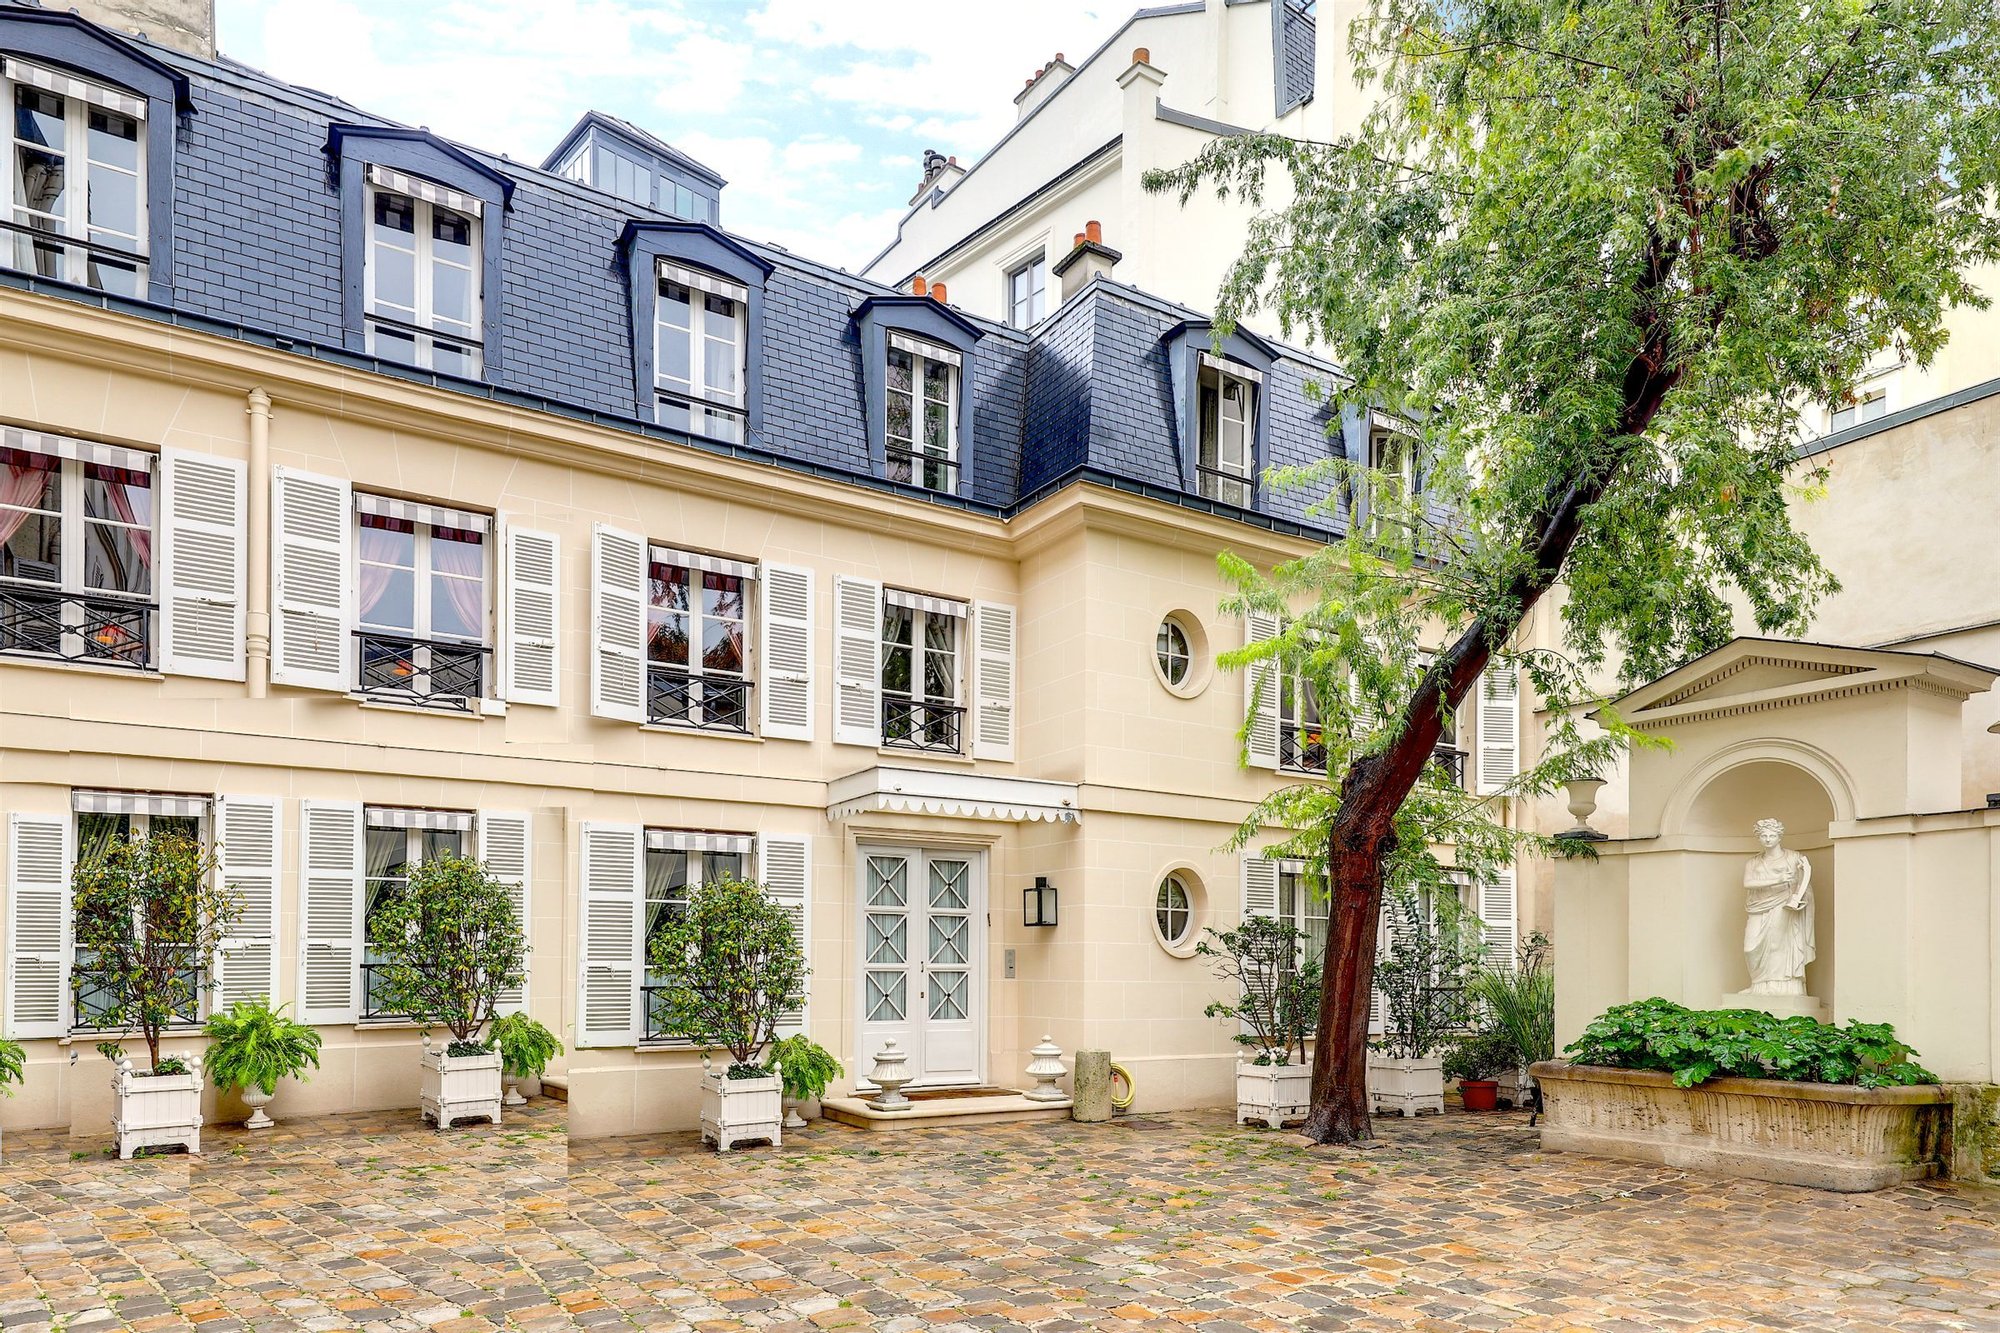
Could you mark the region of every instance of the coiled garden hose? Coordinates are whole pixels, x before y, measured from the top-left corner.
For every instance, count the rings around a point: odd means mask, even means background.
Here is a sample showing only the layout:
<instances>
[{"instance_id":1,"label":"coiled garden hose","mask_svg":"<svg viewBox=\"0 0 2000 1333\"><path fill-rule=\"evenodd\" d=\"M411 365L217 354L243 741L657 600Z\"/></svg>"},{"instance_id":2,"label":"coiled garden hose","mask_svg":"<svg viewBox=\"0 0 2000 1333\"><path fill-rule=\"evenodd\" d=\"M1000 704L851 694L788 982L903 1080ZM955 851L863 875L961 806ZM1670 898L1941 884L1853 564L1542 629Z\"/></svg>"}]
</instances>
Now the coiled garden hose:
<instances>
[{"instance_id":1,"label":"coiled garden hose","mask_svg":"<svg viewBox=\"0 0 2000 1333\"><path fill-rule=\"evenodd\" d=\"M1111 1101L1113 1108L1120 1111L1127 1110L1133 1105L1136 1095L1136 1087L1131 1072L1124 1066L1114 1062L1111 1066L1111 1075L1113 1090ZM1124 1087L1124 1092L1121 1097L1116 1090L1121 1079Z\"/></svg>"}]
</instances>

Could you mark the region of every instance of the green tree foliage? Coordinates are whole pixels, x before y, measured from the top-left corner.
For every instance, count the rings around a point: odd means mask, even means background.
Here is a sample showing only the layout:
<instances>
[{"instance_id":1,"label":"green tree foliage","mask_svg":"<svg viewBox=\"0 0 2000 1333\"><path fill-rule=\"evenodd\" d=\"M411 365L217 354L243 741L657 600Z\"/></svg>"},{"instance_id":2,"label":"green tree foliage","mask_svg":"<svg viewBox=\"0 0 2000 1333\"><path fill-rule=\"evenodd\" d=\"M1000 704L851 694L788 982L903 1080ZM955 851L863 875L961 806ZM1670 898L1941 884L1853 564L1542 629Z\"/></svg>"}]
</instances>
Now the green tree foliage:
<instances>
[{"instance_id":1,"label":"green tree foliage","mask_svg":"<svg viewBox=\"0 0 2000 1333\"><path fill-rule=\"evenodd\" d=\"M652 939L648 966L667 981L659 1002L665 1031L707 1049L724 1048L732 1055L732 1076L744 1068L762 1077L756 1056L774 1039L781 1016L803 1004L808 970L803 947L789 912L772 902L759 884L724 876L692 890L686 908Z\"/></svg>"},{"instance_id":2,"label":"green tree foliage","mask_svg":"<svg viewBox=\"0 0 2000 1333\"><path fill-rule=\"evenodd\" d=\"M1383 888L1437 882L1433 845L1452 843L1461 866L1563 847L1501 831L1472 798L1427 780L1433 748L1487 666L1520 671L1551 710L1550 749L1506 794L1532 796L1602 764L1617 736L1587 738L1572 719L1600 666L1644 678L1728 639L1738 601L1764 632L1799 634L1833 581L1791 523L1787 503L1816 479L1794 473L1802 405L1844 401L1870 358L1893 350L1925 363L1943 343L1946 310L1982 301L1963 273L2000 256L1994 204L2000 11L1984 0L1376 0L1349 34L1359 85L1372 104L1354 136L1326 144L1252 133L1218 140L1183 168L1148 174L1150 188L1240 196L1258 209L1218 299L1220 323L1265 311L1286 331L1332 347L1347 376L1329 388L1345 420L1378 411L1408 438L1428 487L1415 499L1390 475L1344 459L1274 477L1273 485L1315 488L1330 523L1358 513L1344 541L1265 575L1231 558L1239 605L1290 615L1286 631L1225 661L1248 669L1299 660L1331 712L1328 783L1279 794L1257 816L1300 831L1288 853L1322 857L1331 869L1334 902L1309 1136L1325 1142L1366 1136L1365 1016ZM1560 579L1562 651L1523 649L1522 622Z\"/></svg>"},{"instance_id":3,"label":"green tree foliage","mask_svg":"<svg viewBox=\"0 0 2000 1333\"><path fill-rule=\"evenodd\" d=\"M772 1043L765 1065L765 1069L775 1069L782 1079L786 1096L799 1103L821 1097L832 1081L844 1074L844 1067L835 1056L803 1033L796 1033Z\"/></svg>"},{"instance_id":4,"label":"green tree foliage","mask_svg":"<svg viewBox=\"0 0 2000 1333\"><path fill-rule=\"evenodd\" d=\"M1306 1042L1313 1029L1320 981L1318 960L1305 956L1303 935L1289 920L1251 915L1233 929L1207 928L1196 946L1196 953L1210 960L1213 971L1237 994L1235 1000L1211 1002L1204 1011L1208 1017L1233 1019L1240 1025L1234 1041L1252 1051L1255 1064L1285 1064L1295 1052L1301 1064L1306 1060Z\"/></svg>"},{"instance_id":5,"label":"green tree foliage","mask_svg":"<svg viewBox=\"0 0 2000 1333\"><path fill-rule=\"evenodd\" d=\"M1590 1024L1567 1051L1577 1063L1669 1072L1677 1086L1690 1087L1712 1078L1729 1076L1879 1087L1938 1083L1936 1076L1913 1062L1914 1052L1897 1038L1891 1025L1852 1021L1839 1027L1804 1016L1777 1017L1755 1010L1695 1011L1657 997L1613 1007Z\"/></svg>"},{"instance_id":6,"label":"green tree foliage","mask_svg":"<svg viewBox=\"0 0 2000 1333\"><path fill-rule=\"evenodd\" d=\"M443 852L410 867L406 888L376 911L370 923L370 941L385 963L377 974L382 1008L428 1026L443 1025L454 1035L454 1045L477 1043L484 1026L494 1017L501 994L524 983L527 948L508 888L476 859Z\"/></svg>"},{"instance_id":7,"label":"green tree foliage","mask_svg":"<svg viewBox=\"0 0 2000 1333\"><path fill-rule=\"evenodd\" d=\"M239 1001L223 1012L211 1015L204 1028L211 1042L206 1056L207 1072L217 1087L260 1088L266 1095L275 1094L277 1083L286 1078L303 1076L306 1068L318 1068L322 1039L317 1031L292 1019L284 1006L273 1007L262 1001Z\"/></svg>"},{"instance_id":8,"label":"green tree foliage","mask_svg":"<svg viewBox=\"0 0 2000 1333\"><path fill-rule=\"evenodd\" d=\"M24 1082L25 1068L25 1051L21 1044L10 1039L0 1039L0 1096L13 1096L16 1086Z\"/></svg>"},{"instance_id":9,"label":"green tree foliage","mask_svg":"<svg viewBox=\"0 0 2000 1333\"><path fill-rule=\"evenodd\" d=\"M492 1043L501 1053L503 1073L512 1078L540 1078L546 1071L553 1058L564 1051L563 1044L548 1028L525 1013L517 1012L501 1016L494 1021L491 1033Z\"/></svg>"},{"instance_id":10,"label":"green tree foliage","mask_svg":"<svg viewBox=\"0 0 2000 1333\"><path fill-rule=\"evenodd\" d=\"M168 1072L160 1054L161 1036L169 1026L194 1020L203 996L215 986L214 962L221 944L241 912L240 896L221 882L214 853L193 838L176 830L112 840L78 861L71 876L74 938L79 957L79 1017L90 1027L144 1038L152 1073ZM109 1041L98 1048L109 1054L117 1045Z\"/></svg>"}]
</instances>

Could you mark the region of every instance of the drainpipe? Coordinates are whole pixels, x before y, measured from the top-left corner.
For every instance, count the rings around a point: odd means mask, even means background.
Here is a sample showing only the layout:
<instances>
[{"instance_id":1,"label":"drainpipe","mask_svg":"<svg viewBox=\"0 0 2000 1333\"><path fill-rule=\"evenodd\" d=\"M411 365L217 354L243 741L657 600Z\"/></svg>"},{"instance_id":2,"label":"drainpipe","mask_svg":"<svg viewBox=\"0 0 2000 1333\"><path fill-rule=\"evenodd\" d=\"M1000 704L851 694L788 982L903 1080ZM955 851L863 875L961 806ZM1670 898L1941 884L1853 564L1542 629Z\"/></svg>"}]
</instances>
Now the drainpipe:
<instances>
[{"instance_id":1,"label":"drainpipe","mask_svg":"<svg viewBox=\"0 0 2000 1333\"><path fill-rule=\"evenodd\" d=\"M270 662L270 563L268 558L270 514L269 445L271 398L259 387L248 394L249 438L246 551L247 568L246 665L248 696L254 699L266 697Z\"/></svg>"}]
</instances>

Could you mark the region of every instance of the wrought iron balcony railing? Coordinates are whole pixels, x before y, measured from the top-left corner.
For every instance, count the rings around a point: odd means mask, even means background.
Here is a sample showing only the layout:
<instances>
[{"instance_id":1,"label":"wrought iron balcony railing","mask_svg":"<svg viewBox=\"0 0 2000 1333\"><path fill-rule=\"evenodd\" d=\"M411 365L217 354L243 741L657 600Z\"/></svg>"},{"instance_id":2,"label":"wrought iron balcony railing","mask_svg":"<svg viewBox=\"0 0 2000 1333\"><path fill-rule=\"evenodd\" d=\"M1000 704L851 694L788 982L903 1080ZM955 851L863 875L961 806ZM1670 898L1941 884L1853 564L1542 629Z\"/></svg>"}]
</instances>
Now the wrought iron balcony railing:
<instances>
[{"instance_id":1,"label":"wrought iron balcony railing","mask_svg":"<svg viewBox=\"0 0 2000 1333\"><path fill-rule=\"evenodd\" d=\"M956 705L885 695L882 702L883 740L884 746L936 753L961 753L962 724L965 708Z\"/></svg>"},{"instance_id":2,"label":"wrought iron balcony railing","mask_svg":"<svg viewBox=\"0 0 2000 1333\"><path fill-rule=\"evenodd\" d=\"M0 585L0 652L107 664L143 670L152 665L156 618L156 602L118 595L75 593L17 585Z\"/></svg>"},{"instance_id":3,"label":"wrought iron balcony railing","mask_svg":"<svg viewBox=\"0 0 2000 1333\"><path fill-rule=\"evenodd\" d=\"M484 645L427 639L368 630L357 630L357 690L371 698L465 712L476 711L487 681L486 660L492 650Z\"/></svg>"},{"instance_id":4,"label":"wrought iron balcony railing","mask_svg":"<svg viewBox=\"0 0 2000 1333\"><path fill-rule=\"evenodd\" d=\"M742 678L718 676L698 676L681 669L654 664L648 667L648 723L684 726L702 730L748 734L750 729L752 681Z\"/></svg>"},{"instance_id":5,"label":"wrought iron balcony railing","mask_svg":"<svg viewBox=\"0 0 2000 1333\"><path fill-rule=\"evenodd\" d=\"M1328 760L1323 728L1319 723L1283 725L1280 729L1280 767L1288 771L1325 775Z\"/></svg>"},{"instance_id":6,"label":"wrought iron balcony railing","mask_svg":"<svg viewBox=\"0 0 2000 1333\"><path fill-rule=\"evenodd\" d=\"M98 1031L131 1026L119 1012L122 998L117 984L106 970L80 957L71 972L71 1028L75 1031ZM204 990L202 969L196 964L176 971L184 1003L177 1008L168 1026L194 1026L200 1023L200 998Z\"/></svg>"},{"instance_id":7,"label":"wrought iron balcony railing","mask_svg":"<svg viewBox=\"0 0 2000 1333\"><path fill-rule=\"evenodd\" d=\"M1433 764L1449 785L1460 788L1465 787L1467 752L1459 747L1441 744L1434 749Z\"/></svg>"},{"instance_id":8,"label":"wrought iron balcony railing","mask_svg":"<svg viewBox=\"0 0 2000 1333\"><path fill-rule=\"evenodd\" d=\"M642 1027L642 1041L649 1044L681 1040L666 1030L666 1015L664 998L669 988L665 983L649 983L641 985Z\"/></svg>"},{"instance_id":9,"label":"wrought iron balcony railing","mask_svg":"<svg viewBox=\"0 0 2000 1333\"><path fill-rule=\"evenodd\" d=\"M385 988L382 978L391 964L365 960L360 965L361 997L359 1016L364 1021L396 1020L405 1016L386 1006L383 996Z\"/></svg>"}]
</instances>

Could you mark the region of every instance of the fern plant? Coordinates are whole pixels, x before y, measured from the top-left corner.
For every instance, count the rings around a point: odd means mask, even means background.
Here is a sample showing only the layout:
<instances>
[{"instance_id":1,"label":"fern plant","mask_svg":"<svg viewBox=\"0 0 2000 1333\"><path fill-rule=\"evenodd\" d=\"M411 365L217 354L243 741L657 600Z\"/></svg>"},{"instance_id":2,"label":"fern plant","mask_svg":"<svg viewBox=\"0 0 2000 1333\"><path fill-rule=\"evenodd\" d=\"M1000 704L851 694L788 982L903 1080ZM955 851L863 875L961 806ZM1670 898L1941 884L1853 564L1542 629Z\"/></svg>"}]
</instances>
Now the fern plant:
<instances>
[{"instance_id":1,"label":"fern plant","mask_svg":"<svg viewBox=\"0 0 2000 1333\"><path fill-rule=\"evenodd\" d=\"M0 1096L13 1096L15 1085L24 1083L25 1061L25 1050L18 1042L0 1038Z\"/></svg>"},{"instance_id":2,"label":"fern plant","mask_svg":"<svg viewBox=\"0 0 2000 1333\"><path fill-rule=\"evenodd\" d=\"M307 1067L318 1068L321 1037L315 1030L292 1019L283 1005L275 1008L262 1001L238 1001L225 1011L211 1015L204 1028L211 1042L206 1058L207 1070L218 1087L257 1088L268 1096L274 1094L279 1081L292 1077L302 1078Z\"/></svg>"},{"instance_id":3,"label":"fern plant","mask_svg":"<svg viewBox=\"0 0 2000 1333\"><path fill-rule=\"evenodd\" d=\"M504 1075L515 1079L540 1078L554 1057L563 1053L565 1048L551 1031L525 1013L513 1012L495 1019L490 1031L491 1042L500 1051Z\"/></svg>"},{"instance_id":4,"label":"fern plant","mask_svg":"<svg viewBox=\"0 0 2000 1333\"><path fill-rule=\"evenodd\" d=\"M766 1069L775 1067L781 1078L786 1096L798 1103L822 1097L830 1083L844 1073L844 1067L834 1055L802 1033L780 1039L772 1045L766 1061Z\"/></svg>"}]
</instances>

